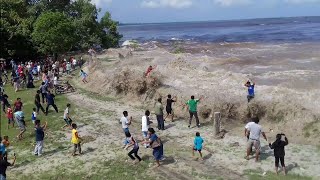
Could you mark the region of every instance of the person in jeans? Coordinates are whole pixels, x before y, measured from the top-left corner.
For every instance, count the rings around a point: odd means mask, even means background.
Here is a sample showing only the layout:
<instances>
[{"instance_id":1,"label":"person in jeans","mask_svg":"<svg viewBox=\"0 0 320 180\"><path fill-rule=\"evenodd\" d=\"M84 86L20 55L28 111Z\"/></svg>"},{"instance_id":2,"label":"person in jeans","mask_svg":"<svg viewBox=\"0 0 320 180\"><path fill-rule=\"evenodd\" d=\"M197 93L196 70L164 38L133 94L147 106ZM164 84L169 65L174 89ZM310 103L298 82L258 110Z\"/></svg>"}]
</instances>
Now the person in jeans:
<instances>
[{"instance_id":1,"label":"person in jeans","mask_svg":"<svg viewBox=\"0 0 320 180\"><path fill-rule=\"evenodd\" d=\"M125 149L127 149L132 146L133 147L131 151L128 154L128 155L133 161L137 160L135 158L136 157L140 163L141 159L142 160L139 156L138 154L139 148L139 146L135 139L134 140L133 136L131 136L130 132L127 132L125 133L127 138L130 138L129 144L126 145ZM135 157L134 157L132 155L133 153Z\"/></svg>"},{"instance_id":2,"label":"person in jeans","mask_svg":"<svg viewBox=\"0 0 320 180\"><path fill-rule=\"evenodd\" d=\"M164 108L162 104L162 98L158 98L158 100L156 104L155 105L155 114L157 119L158 125L158 129L161 130L165 130L164 125L164 121L163 110Z\"/></svg>"},{"instance_id":3,"label":"person in jeans","mask_svg":"<svg viewBox=\"0 0 320 180\"><path fill-rule=\"evenodd\" d=\"M39 90L37 90L37 92L35 96L35 103L34 101L36 108L36 112L39 113L40 108L41 110L45 115L45 111L42 105L41 104L40 95L41 91Z\"/></svg>"},{"instance_id":4,"label":"person in jeans","mask_svg":"<svg viewBox=\"0 0 320 180\"><path fill-rule=\"evenodd\" d=\"M50 105L54 107L55 110L58 114L58 109L56 105L55 104L54 100L55 96L54 95L49 92L51 91L48 91L47 96L47 103L46 112L46 116L48 114L48 110L50 106Z\"/></svg>"},{"instance_id":5,"label":"person in jeans","mask_svg":"<svg viewBox=\"0 0 320 180\"><path fill-rule=\"evenodd\" d=\"M34 151L34 155L37 156L41 156L42 154L43 146L44 136L45 136L44 132L47 126L47 122L46 121L45 125L41 126L40 124L40 120L35 120L35 129L36 141L36 145Z\"/></svg>"},{"instance_id":6,"label":"person in jeans","mask_svg":"<svg viewBox=\"0 0 320 180\"><path fill-rule=\"evenodd\" d=\"M276 137L276 141L271 144L269 141L269 147L272 149L274 149L275 162L275 166L276 174L278 174L279 162L280 159L281 164L284 174L285 175L286 175L285 162L284 163L285 150L285 146L288 145L288 140L285 134L277 134ZM285 141L282 140L282 136L283 136Z\"/></svg>"},{"instance_id":7,"label":"person in jeans","mask_svg":"<svg viewBox=\"0 0 320 180\"><path fill-rule=\"evenodd\" d=\"M47 86L44 81L43 83L42 81L42 83L39 89L41 93L42 97L42 102L43 104L46 100L47 90Z\"/></svg>"},{"instance_id":8,"label":"person in jeans","mask_svg":"<svg viewBox=\"0 0 320 180\"><path fill-rule=\"evenodd\" d=\"M14 153L14 158L12 163L9 163L7 160L7 158L5 158L2 156L3 152L0 152L0 180L6 180L6 171L8 166L14 166L14 165L16 161L16 156Z\"/></svg>"},{"instance_id":9,"label":"person in jeans","mask_svg":"<svg viewBox=\"0 0 320 180\"><path fill-rule=\"evenodd\" d=\"M188 127L190 128L193 116L195 116L196 120L196 123L197 127L200 127L200 124L197 112L197 105L200 101L202 98L201 96L200 99L194 99L196 98L192 95L190 100L188 100L186 104L189 108L189 112L190 116L189 123Z\"/></svg>"}]
</instances>

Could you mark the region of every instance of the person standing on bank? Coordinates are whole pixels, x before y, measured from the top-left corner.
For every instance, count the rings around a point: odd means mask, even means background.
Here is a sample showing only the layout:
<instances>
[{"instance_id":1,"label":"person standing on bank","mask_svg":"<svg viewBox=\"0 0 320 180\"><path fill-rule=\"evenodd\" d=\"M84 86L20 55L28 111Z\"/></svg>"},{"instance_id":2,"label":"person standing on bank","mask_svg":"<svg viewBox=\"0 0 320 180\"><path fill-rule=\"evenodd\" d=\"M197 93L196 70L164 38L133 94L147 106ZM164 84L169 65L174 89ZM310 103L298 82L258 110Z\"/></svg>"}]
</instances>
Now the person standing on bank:
<instances>
[{"instance_id":1,"label":"person standing on bank","mask_svg":"<svg viewBox=\"0 0 320 180\"><path fill-rule=\"evenodd\" d=\"M56 112L57 113L58 113L58 109L56 105L55 104L54 100L55 96L52 94L51 93L49 90L46 96L47 98L47 99L46 115L48 115L48 112L50 105L53 106Z\"/></svg>"},{"instance_id":2,"label":"person standing on bank","mask_svg":"<svg viewBox=\"0 0 320 180\"><path fill-rule=\"evenodd\" d=\"M35 120L35 129L36 141L36 145L34 151L34 155L36 156L40 156L42 155L43 145L44 138L45 134L44 132L47 126L47 122L45 122L45 125L41 126L40 124L40 120Z\"/></svg>"},{"instance_id":3,"label":"person standing on bank","mask_svg":"<svg viewBox=\"0 0 320 180\"><path fill-rule=\"evenodd\" d=\"M285 146L288 145L288 140L285 134L277 134L276 137L276 141L271 144L269 141L269 147L272 149L274 149L275 162L275 166L276 174L278 174L279 162L280 159L281 164L284 174L285 175L286 175L286 171L284 159L285 153ZM285 141L282 141L282 136L283 136Z\"/></svg>"},{"instance_id":4,"label":"person standing on bank","mask_svg":"<svg viewBox=\"0 0 320 180\"><path fill-rule=\"evenodd\" d=\"M35 103L34 101L36 108L36 112L39 113L40 108L41 110L44 114L46 114L44 109L42 105L41 104L40 96L41 92L40 90L37 90L37 92L35 96Z\"/></svg>"},{"instance_id":5,"label":"person standing on bank","mask_svg":"<svg viewBox=\"0 0 320 180\"><path fill-rule=\"evenodd\" d=\"M171 120L173 123L174 119L173 121L174 115L174 113L172 108L172 104L177 101L177 100L176 96L173 100L172 98L170 94L169 94L167 99L166 110L167 114L165 118L164 119L164 120L170 116L171 116Z\"/></svg>"},{"instance_id":6,"label":"person standing on bank","mask_svg":"<svg viewBox=\"0 0 320 180\"><path fill-rule=\"evenodd\" d=\"M158 125L158 129L161 130L165 130L164 126L164 122L163 111L164 108L162 104L162 98L158 98L158 100L156 104L155 105L155 114L157 119Z\"/></svg>"},{"instance_id":7,"label":"person standing on bank","mask_svg":"<svg viewBox=\"0 0 320 180\"><path fill-rule=\"evenodd\" d=\"M189 127L190 129L191 125L191 124L193 116L195 116L196 122L197 127L200 127L200 124L197 112L197 106L199 102L200 102L203 97L200 97L200 99L194 99L196 98L192 95L190 100L188 100L186 104L189 108L189 112L190 116L188 128Z\"/></svg>"}]
</instances>

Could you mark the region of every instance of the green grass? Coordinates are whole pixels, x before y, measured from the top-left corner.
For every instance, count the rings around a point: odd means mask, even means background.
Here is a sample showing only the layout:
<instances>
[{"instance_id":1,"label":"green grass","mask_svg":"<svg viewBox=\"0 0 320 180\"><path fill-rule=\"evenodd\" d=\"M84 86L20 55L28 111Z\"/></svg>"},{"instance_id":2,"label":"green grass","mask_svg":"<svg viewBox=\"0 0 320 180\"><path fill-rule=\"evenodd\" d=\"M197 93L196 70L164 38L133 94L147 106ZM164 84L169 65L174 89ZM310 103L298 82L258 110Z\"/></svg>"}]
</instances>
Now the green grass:
<instances>
[{"instance_id":1,"label":"green grass","mask_svg":"<svg viewBox=\"0 0 320 180\"><path fill-rule=\"evenodd\" d=\"M245 176L246 174L249 179L250 180L312 180L312 178L311 177L303 176L298 175L289 173L289 174L285 176L281 174L283 172L279 172L279 175L277 175L273 172L268 171L265 175L263 175L263 171L253 170L248 170L246 171L245 172Z\"/></svg>"},{"instance_id":2,"label":"green grass","mask_svg":"<svg viewBox=\"0 0 320 180\"><path fill-rule=\"evenodd\" d=\"M315 120L304 125L303 129L304 135L306 138L311 137L318 137L320 133L318 128L320 127L320 122L319 118L315 117L314 119Z\"/></svg>"}]
</instances>

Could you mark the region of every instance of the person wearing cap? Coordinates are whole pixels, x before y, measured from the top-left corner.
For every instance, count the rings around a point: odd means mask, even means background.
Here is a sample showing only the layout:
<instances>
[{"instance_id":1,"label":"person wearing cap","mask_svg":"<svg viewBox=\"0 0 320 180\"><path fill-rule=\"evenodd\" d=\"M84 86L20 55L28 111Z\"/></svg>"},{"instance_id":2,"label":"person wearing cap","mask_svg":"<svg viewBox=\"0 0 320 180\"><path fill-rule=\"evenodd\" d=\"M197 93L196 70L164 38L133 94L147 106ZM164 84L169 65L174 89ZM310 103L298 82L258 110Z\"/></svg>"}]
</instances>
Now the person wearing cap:
<instances>
[{"instance_id":1,"label":"person wearing cap","mask_svg":"<svg viewBox=\"0 0 320 180\"><path fill-rule=\"evenodd\" d=\"M245 83L245 85L248 89L248 96L247 94L248 103L254 98L255 94L255 89L254 91L255 85L255 83L249 80Z\"/></svg>"}]
</instances>

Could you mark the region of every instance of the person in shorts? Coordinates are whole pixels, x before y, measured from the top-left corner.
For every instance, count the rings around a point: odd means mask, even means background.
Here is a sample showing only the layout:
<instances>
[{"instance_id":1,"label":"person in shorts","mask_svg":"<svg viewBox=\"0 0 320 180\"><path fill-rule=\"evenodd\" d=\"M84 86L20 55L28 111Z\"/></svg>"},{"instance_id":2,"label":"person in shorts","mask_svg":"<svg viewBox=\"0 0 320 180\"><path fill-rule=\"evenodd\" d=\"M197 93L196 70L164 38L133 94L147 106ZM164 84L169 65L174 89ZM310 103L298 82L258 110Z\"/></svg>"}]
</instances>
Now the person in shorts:
<instances>
[{"instance_id":1,"label":"person in shorts","mask_svg":"<svg viewBox=\"0 0 320 180\"><path fill-rule=\"evenodd\" d=\"M196 132L196 136L194 140L194 145L192 149L192 155L194 159L195 155L194 152L197 151L198 151L200 156L201 160L203 160L202 154L201 150L202 152L203 145L202 145L204 141L203 141L202 137L201 137L199 132Z\"/></svg>"},{"instance_id":2,"label":"person in shorts","mask_svg":"<svg viewBox=\"0 0 320 180\"><path fill-rule=\"evenodd\" d=\"M150 112L151 111L147 110L146 109L145 114L142 118L142 134L145 142L146 141L148 140L148 131L150 123L150 118L149 120ZM149 147L149 144L144 144L145 149L146 148Z\"/></svg>"},{"instance_id":3,"label":"person in shorts","mask_svg":"<svg viewBox=\"0 0 320 180\"><path fill-rule=\"evenodd\" d=\"M259 119L258 117L254 117L253 120L254 124L251 124L248 129L247 133L250 133L248 142L247 147L247 154L246 159L249 160L249 156L251 152L252 147L255 147L256 151L256 163L259 159L260 151L260 138L261 134L265 139L267 141L268 141L266 136L262 129L262 126L257 123L259 123Z\"/></svg>"},{"instance_id":4,"label":"person in shorts","mask_svg":"<svg viewBox=\"0 0 320 180\"><path fill-rule=\"evenodd\" d=\"M24 118L24 113L22 111L18 111L14 113L15 118L18 126L20 130L20 131L18 135L17 137L20 141L23 137L23 135L26 130L26 124Z\"/></svg>"},{"instance_id":5,"label":"person in shorts","mask_svg":"<svg viewBox=\"0 0 320 180\"><path fill-rule=\"evenodd\" d=\"M33 108L33 111L31 117L32 123L35 124L35 122L37 119L37 115L36 108Z\"/></svg>"},{"instance_id":6,"label":"person in shorts","mask_svg":"<svg viewBox=\"0 0 320 180\"><path fill-rule=\"evenodd\" d=\"M72 119L70 118L69 111L71 107L71 104L68 103L66 108L64 112L64 116L63 117L66 124L61 128L70 127L68 128L72 129L71 124L72 126Z\"/></svg>"}]
</instances>

